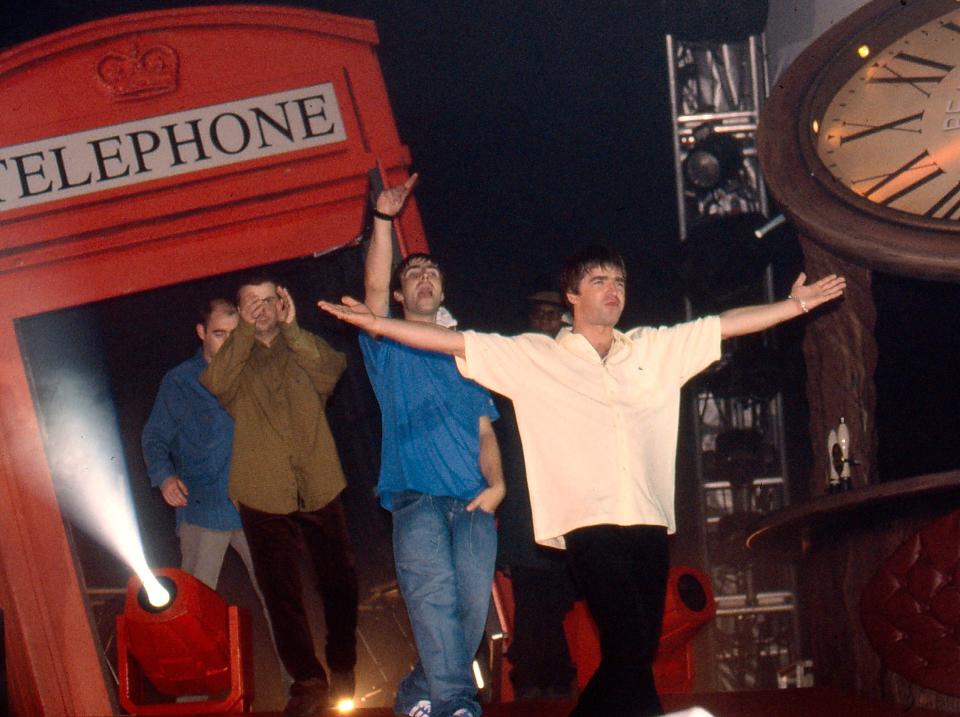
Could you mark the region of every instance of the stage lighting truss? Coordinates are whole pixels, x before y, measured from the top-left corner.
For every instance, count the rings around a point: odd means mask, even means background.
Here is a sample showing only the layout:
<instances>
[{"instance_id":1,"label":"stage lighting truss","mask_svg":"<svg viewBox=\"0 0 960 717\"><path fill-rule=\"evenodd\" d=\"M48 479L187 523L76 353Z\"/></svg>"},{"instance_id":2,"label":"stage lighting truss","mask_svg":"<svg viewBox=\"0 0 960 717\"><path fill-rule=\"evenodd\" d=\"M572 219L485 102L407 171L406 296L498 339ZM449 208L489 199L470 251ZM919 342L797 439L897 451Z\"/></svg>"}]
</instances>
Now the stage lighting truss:
<instances>
[{"instance_id":1,"label":"stage lighting truss","mask_svg":"<svg viewBox=\"0 0 960 717\"><path fill-rule=\"evenodd\" d=\"M667 49L671 105L675 128L674 151L681 239L685 237L688 227L705 218L739 212L767 212L767 198L763 188L756 154L755 137L761 99L766 90L766 73L762 70L763 37L752 36L743 42L723 44L679 41L667 35Z\"/></svg>"},{"instance_id":2,"label":"stage lighting truss","mask_svg":"<svg viewBox=\"0 0 960 717\"><path fill-rule=\"evenodd\" d=\"M771 565L746 549L745 536L759 515L788 504L782 401L777 387L770 393L747 390L721 375L723 365L737 368L738 341L725 344L726 355L716 376L705 376L689 387L685 394L692 403L694 447L694 479L699 495L699 550L702 563L714 586L718 616L710 628L705 663L713 673L704 677L713 689L776 688L779 669L800 659L799 625L796 612L794 567L782 562ZM764 223L770 214L757 157L755 139L762 101L767 91L764 38L758 34L737 42L692 42L667 35L665 39L674 135L673 139L679 240L695 239L699 231L716 231L717 263L723 246L721 224L750 212ZM766 302L772 300L772 273L768 267L756 276L756 295ZM755 450L756 455L722 456L724 436ZM687 312L691 318L702 311L688 291ZM777 350L771 333L758 339L771 354ZM741 339L738 343L755 355L754 346ZM698 297L701 304L720 298Z\"/></svg>"}]
</instances>

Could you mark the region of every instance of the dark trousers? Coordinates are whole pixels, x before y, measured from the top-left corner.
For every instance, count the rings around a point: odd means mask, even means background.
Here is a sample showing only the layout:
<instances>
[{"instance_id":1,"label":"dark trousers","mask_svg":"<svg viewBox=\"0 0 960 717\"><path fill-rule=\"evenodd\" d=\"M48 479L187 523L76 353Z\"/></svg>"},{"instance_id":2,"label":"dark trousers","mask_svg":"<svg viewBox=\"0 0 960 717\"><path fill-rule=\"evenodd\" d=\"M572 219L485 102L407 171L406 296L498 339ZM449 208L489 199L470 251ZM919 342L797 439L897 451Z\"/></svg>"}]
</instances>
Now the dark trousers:
<instances>
[{"instance_id":1,"label":"dark trousers","mask_svg":"<svg viewBox=\"0 0 960 717\"><path fill-rule=\"evenodd\" d=\"M560 561L546 568L511 565L510 572L515 608L514 631L507 656L513 666L510 675L516 696L520 699L538 696L561 696L569 694L576 670L571 661L563 625L564 617L572 606L575 592L565 561Z\"/></svg>"},{"instance_id":2,"label":"dark trousers","mask_svg":"<svg viewBox=\"0 0 960 717\"><path fill-rule=\"evenodd\" d=\"M565 536L570 567L599 631L601 655L600 665L584 689L571 717L646 717L663 713L654 684L652 666L660 636L669 563L666 529L658 526L627 526L599 525L576 530Z\"/></svg>"},{"instance_id":3,"label":"dark trousers","mask_svg":"<svg viewBox=\"0 0 960 717\"><path fill-rule=\"evenodd\" d=\"M339 673L352 670L356 662L356 635L358 600L358 587L354 559L341 503L339 497L318 511L275 514L258 511L241 504L239 510L244 531L251 551L256 575L270 615L277 650L284 667L296 682L314 678L327 679L324 670L316 656L313 639L303 600L300 566L300 549L303 544L316 571L325 616L326 632L325 656L328 668Z\"/></svg>"}]
</instances>

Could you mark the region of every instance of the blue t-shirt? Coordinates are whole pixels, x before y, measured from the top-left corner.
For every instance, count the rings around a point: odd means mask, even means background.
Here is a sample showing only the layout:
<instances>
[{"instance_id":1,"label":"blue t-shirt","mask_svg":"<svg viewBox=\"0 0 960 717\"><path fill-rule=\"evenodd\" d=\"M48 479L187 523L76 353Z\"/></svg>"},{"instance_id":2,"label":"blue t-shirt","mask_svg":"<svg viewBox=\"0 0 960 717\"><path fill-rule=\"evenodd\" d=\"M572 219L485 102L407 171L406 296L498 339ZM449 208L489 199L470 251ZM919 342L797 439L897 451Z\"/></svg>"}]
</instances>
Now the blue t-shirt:
<instances>
[{"instance_id":1,"label":"blue t-shirt","mask_svg":"<svg viewBox=\"0 0 960 717\"><path fill-rule=\"evenodd\" d=\"M242 528L238 512L228 498L227 491L233 434L232 419L215 398L198 380L207 363L199 350L193 357L173 368L162 379L151 413L142 433L142 446L144 458L152 485L159 487L166 478L178 474L188 488L187 506L176 509L177 523L185 522L205 528L220 530L238 530Z\"/></svg>"},{"instance_id":2,"label":"blue t-shirt","mask_svg":"<svg viewBox=\"0 0 960 717\"><path fill-rule=\"evenodd\" d=\"M377 491L383 506L391 510L393 493L406 490L470 500L488 486L479 468L479 418L486 415L494 421L499 416L486 389L461 376L452 357L408 347L386 338L375 339L361 332L360 343L368 375L381 408L382 420L381 468Z\"/></svg>"}]
</instances>

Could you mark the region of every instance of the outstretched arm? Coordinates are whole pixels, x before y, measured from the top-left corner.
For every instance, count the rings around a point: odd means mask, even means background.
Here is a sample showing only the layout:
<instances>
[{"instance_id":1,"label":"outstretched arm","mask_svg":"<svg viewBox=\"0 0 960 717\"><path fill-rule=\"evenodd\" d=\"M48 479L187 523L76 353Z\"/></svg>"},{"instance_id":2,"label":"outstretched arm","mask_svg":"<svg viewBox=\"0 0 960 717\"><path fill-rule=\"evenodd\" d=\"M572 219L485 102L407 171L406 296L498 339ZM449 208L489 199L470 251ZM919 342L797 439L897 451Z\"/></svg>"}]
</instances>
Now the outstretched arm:
<instances>
[{"instance_id":1,"label":"outstretched arm","mask_svg":"<svg viewBox=\"0 0 960 717\"><path fill-rule=\"evenodd\" d=\"M778 302L743 307L720 313L722 338L728 338L758 332L799 316L827 302L832 301L842 296L845 286L845 279L832 274L806 286L806 275L802 272L792 285L789 299Z\"/></svg>"},{"instance_id":2,"label":"outstretched arm","mask_svg":"<svg viewBox=\"0 0 960 717\"><path fill-rule=\"evenodd\" d=\"M415 172L403 185L382 190L376 200L372 234L366 257L364 274L365 288L365 303L377 316L387 316L390 298L390 281L393 261L392 220L401 210L418 177ZM392 218L387 220L384 216Z\"/></svg>"},{"instance_id":3,"label":"outstretched arm","mask_svg":"<svg viewBox=\"0 0 960 717\"><path fill-rule=\"evenodd\" d=\"M320 309L369 333L386 337L412 347L447 354L461 358L465 358L465 342L461 333L430 323L387 318L378 315L368 306L350 297L343 297L343 304L334 304L324 301L317 302Z\"/></svg>"}]
</instances>

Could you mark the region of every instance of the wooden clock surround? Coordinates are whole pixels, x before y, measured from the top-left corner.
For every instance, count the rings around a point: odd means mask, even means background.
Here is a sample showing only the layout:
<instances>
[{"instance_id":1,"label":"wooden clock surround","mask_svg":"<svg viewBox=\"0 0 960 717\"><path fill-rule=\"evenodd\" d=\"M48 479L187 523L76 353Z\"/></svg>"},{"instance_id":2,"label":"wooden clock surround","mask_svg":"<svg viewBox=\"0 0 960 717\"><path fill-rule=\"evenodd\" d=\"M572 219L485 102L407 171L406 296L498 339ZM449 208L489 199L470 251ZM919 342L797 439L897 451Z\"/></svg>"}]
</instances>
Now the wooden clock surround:
<instances>
[{"instance_id":1,"label":"wooden clock surround","mask_svg":"<svg viewBox=\"0 0 960 717\"><path fill-rule=\"evenodd\" d=\"M877 52L903 31L898 19L906 4L898 0L874 0L839 22L803 52L776 82L762 114L758 135L758 153L769 190L800 233L808 276L839 273L848 278L845 299L810 316L803 348L807 366L811 433L815 463L808 487L811 505L795 507L805 516L788 531L807 556L800 567L801 616L814 662L817 683L905 704L960 711L960 700L921 689L883 668L860 627L858 605L862 588L886 556L922 523L957 506L960 496L946 485L938 497L896 498L877 508L854 508L850 513L829 509L830 502L858 503L856 490L843 499L823 498L827 473L827 433L843 415L850 426L853 455L860 463L852 476L857 489L877 482L876 394L873 379L877 363L877 346L873 335L876 316L871 290L872 271L928 280L953 281L960 279L960 224L901 213L854 195L837 182L817 157L811 125L842 83L824 68L855 53L866 29L884 26L870 43ZM873 486L863 492L866 500L887 486ZM771 526L790 516L763 521ZM926 485L931 476L911 480ZM759 539L753 547L771 549Z\"/></svg>"}]
</instances>

